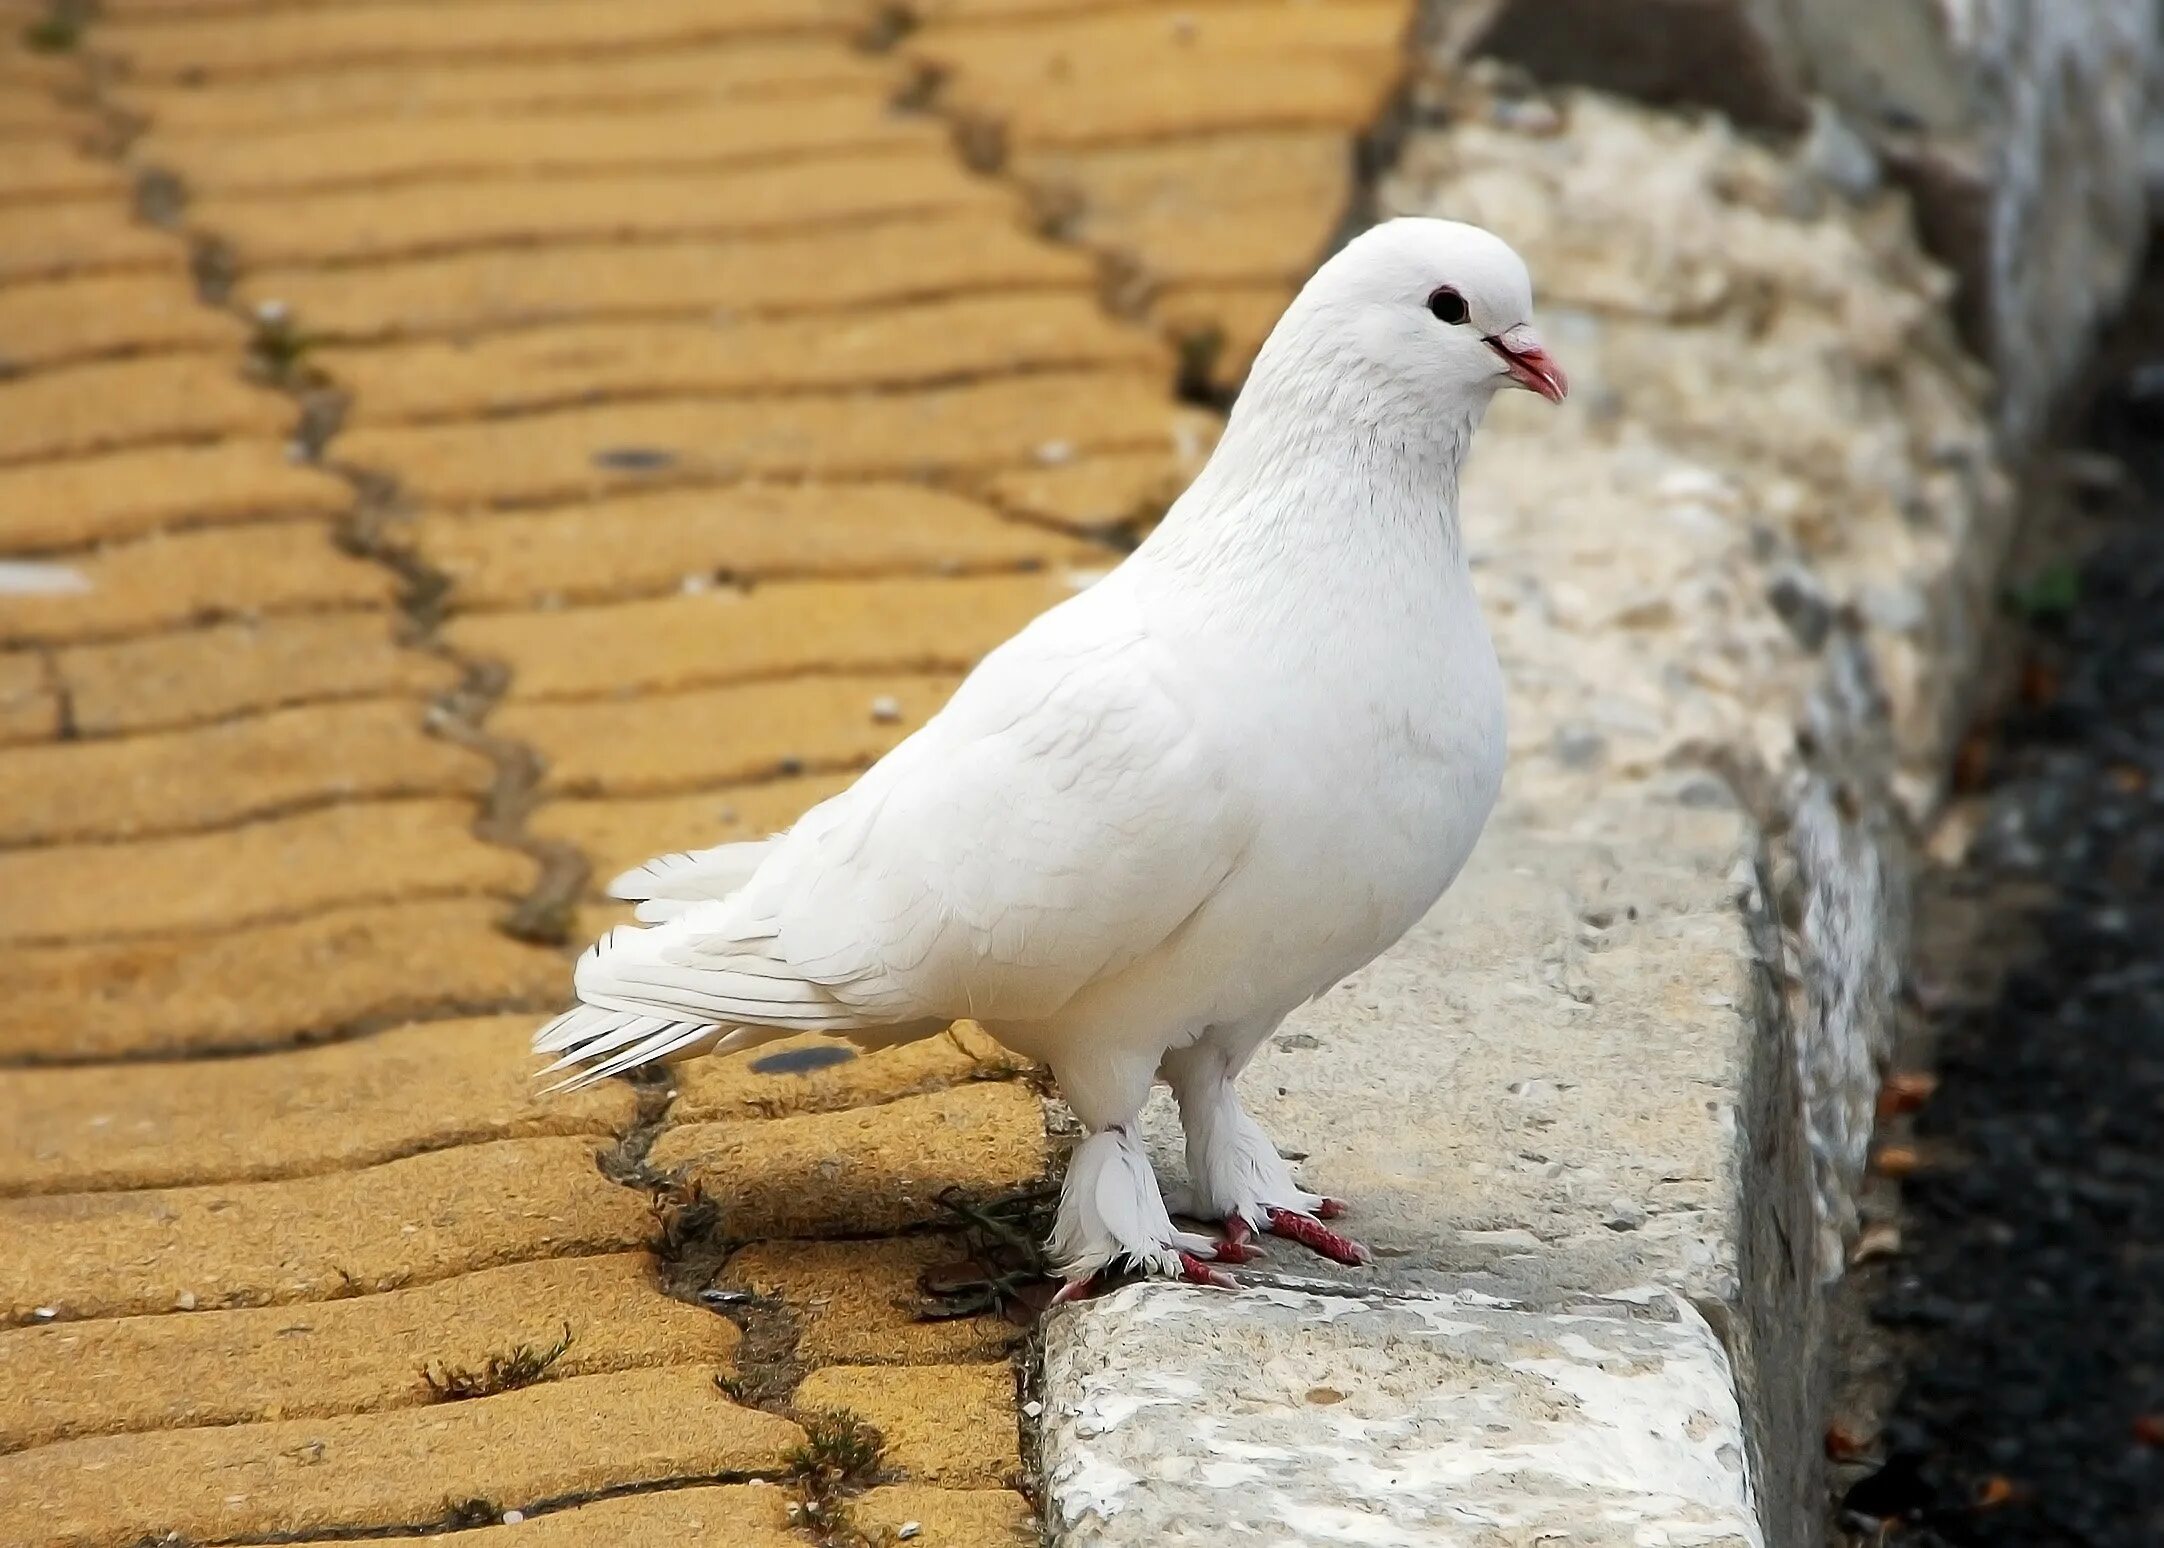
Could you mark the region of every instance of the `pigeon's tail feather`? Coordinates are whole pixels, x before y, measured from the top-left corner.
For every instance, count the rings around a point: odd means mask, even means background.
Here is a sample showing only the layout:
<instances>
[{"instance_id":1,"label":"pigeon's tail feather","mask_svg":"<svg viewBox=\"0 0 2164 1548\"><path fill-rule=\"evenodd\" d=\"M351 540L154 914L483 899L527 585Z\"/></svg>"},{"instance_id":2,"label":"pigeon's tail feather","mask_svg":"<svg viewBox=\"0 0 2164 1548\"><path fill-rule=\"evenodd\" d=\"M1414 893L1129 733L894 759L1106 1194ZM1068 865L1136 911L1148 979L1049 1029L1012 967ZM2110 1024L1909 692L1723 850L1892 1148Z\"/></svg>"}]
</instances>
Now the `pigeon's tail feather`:
<instances>
[{"instance_id":1,"label":"pigeon's tail feather","mask_svg":"<svg viewBox=\"0 0 2164 1548\"><path fill-rule=\"evenodd\" d=\"M651 928L617 926L581 957L573 980L581 1003L539 1028L532 1043L536 1053L556 1056L541 1076L563 1075L556 1089L584 1086L645 1064L680 1061L706 1053L732 1053L807 1031L841 1035L866 1033L881 1042L889 1040L885 1022L855 1009L772 953L772 938L752 931L739 935L720 928L711 911L723 907L707 900L702 915ZM945 1023L933 1023L911 1033L922 1035Z\"/></svg>"},{"instance_id":2,"label":"pigeon's tail feather","mask_svg":"<svg viewBox=\"0 0 2164 1548\"><path fill-rule=\"evenodd\" d=\"M546 1091L577 1090L647 1063L677 1063L707 1053L736 1052L793 1034L790 1029L722 1025L583 1005L547 1023L535 1036L536 1052L558 1052L559 1058L540 1072L540 1078L563 1074Z\"/></svg>"},{"instance_id":3,"label":"pigeon's tail feather","mask_svg":"<svg viewBox=\"0 0 2164 1548\"><path fill-rule=\"evenodd\" d=\"M772 839L728 843L702 850L661 855L612 879L607 888L609 896L637 903L636 918L652 924L676 917L696 904L726 899L747 883L771 851Z\"/></svg>"}]
</instances>

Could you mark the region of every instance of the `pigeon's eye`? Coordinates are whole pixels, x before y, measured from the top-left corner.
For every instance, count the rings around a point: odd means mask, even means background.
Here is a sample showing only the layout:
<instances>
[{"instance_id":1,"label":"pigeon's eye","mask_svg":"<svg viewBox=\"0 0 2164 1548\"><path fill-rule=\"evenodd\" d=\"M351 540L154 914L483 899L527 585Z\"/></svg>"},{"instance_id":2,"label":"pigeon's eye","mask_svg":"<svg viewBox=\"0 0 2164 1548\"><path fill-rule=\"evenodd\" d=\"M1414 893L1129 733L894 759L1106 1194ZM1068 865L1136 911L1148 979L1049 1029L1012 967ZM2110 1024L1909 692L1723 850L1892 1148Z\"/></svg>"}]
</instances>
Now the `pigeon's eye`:
<instances>
[{"instance_id":1,"label":"pigeon's eye","mask_svg":"<svg viewBox=\"0 0 2164 1548\"><path fill-rule=\"evenodd\" d=\"M1434 290L1427 299L1428 310L1439 320L1447 324L1458 325L1469 320L1469 307L1461 295L1453 288L1445 286Z\"/></svg>"}]
</instances>

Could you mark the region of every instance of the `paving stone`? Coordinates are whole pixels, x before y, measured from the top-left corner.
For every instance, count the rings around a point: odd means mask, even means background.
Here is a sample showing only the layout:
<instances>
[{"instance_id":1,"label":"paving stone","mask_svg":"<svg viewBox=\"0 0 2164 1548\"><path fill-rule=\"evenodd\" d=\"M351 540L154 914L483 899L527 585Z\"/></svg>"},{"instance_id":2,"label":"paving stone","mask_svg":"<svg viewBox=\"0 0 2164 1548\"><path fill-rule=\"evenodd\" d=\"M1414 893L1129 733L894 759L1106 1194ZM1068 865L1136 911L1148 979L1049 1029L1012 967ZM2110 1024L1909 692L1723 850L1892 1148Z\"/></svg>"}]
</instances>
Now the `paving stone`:
<instances>
[{"instance_id":1,"label":"paving stone","mask_svg":"<svg viewBox=\"0 0 2164 1548\"><path fill-rule=\"evenodd\" d=\"M1216 390L1229 393L1238 387L1268 336L1296 294L1296 286L1275 281L1258 284L1183 285L1166 288L1153 297L1149 314L1168 337L1191 342L1190 347L1207 350L1205 377Z\"/></svg>"},{"instance_id":2,"label":"paving stone","mask_svg":"<svg viewBox=\"0 0 2164 1548\"><path fill-rule=\"evenodd\" d=\"M771 37L611 57L602 69L590 58L469 61L451 66L417 61L392 66L354 66L198 84L121 81L108 88L106 96L164 130L191 133L261 129L277 131L316 121L455 118L505 109L799 98L863 90L894 81L893 63L843 47L824 37Z\"/></svg>"},{"instance_id":3,"label":"paving stone","mask_svg":"<svg viewBox=\"0 0 2164 1548\"><path fill-rule=\"evenodd\" d=\"M221 623L198 629L60 649L53 653L57 677L70 694L75 728L84 736L162 728L313 701L400 694L425 695L451 687L461 674L455 663L404 644L395 638L396 616L379 613L323 613Z\"/></svg>"},{"instance_id":4,"label":"paving stone","mask_svg":"<svg viewBox=\"0 0 2164 1548\"><path fill-rule=\"evenodd\" d=\"M922 1366L829 1366L810 1372L797 1387L792 1403L800 1414L844 1408L878 1429L883 1437L882 1464L918 1481L953 1486L1015 1486L1021 1478L1014 1370L1005 1362Z\"/></svg>"},{"instance_id":5,"label":"paving stone","mask_svg":"<svg viewBox=\"0 0 2164 1548\"><path fill-rule=\"evenodd\" d=\"M915 1548L1032 1548L1040 1541L1035 1516L1026 1497L1010 1489L944 1489L929 1485L899 1484L876 1488L848 1502L851 1524L880 1544L908 1542ZM911 1523L919 1529L907 1538L901 1535Z\"/></svg>"},{"instance_id":6,"label":"paving stone","mask_svg":"<svg viewBox=\"0 0 2164 1548\"><path fill-rule=\"evenodd\" d=\"M353 394L352 424L469 416L609 399L852 387L907 387L1031 369L1118 366L1169 373L1172 359L1162 342L1143 328L1114 321L1089 295L1053 293L948 299L908 306L774 319L719 318L707 323L590 324L529 330L478 339L323 352L317 362Z\"/></svg>"},{"instance_id":7,"label":"paving stone","mask_svg":"<svg viewBox=\"0 0 2164 1548\"><path fill-rule=\"evenodd\" d=\"M681 1367L583 1377L430 1409L90 1438L0 1458L0 1532L26 1548L125 1548L163 1531L197 1542L442 1521L476 1498L501 1511L615 1487L761 1471L781 1473L803 1433L785 1419L734 1404L716 1387L710 1367Z\"/></svg>"},{"instance_id":8,"label":"paving stone","mask_svg":"<svg viewBox=\"0 0 2164 1548\"><path fill-rule=\"evenodd\" d=\"M448 900L362 906L208 937L0 949L11 992L0 1004L0 1063L75 1061L240 1052L321 1040L356 1024L379 1024L509 1005L550 1006L565 989L565 961L556 953L514 941L494 928L495 905Z\"/></svg>"},{"instance_id":9,"label":"paving stone","mask_svg":"<svg viewBox=\"0 0 2164 1548\"><path fill-rule=\"evenodd\" d=\"M28 1322L40 1306L69 1319L322 1300L392 1289L510 1262L623 1250L643 1245L653 1229L645 1196L607 1180L594 1163L601 1142L589 1136L505 1140L429 1152L349 1172L279 1181L222 1183L152 1190L38 1195L0 1200L0 1227L14 1246L0 1268L0 1305L9 1324Z\"/></svg>"},{"instance_id":10,"label":"paving stone","mask_svg":"<svg viewBox=\"0 0 2164 1548\"><path fill-rule=\"evenodd\" d=\"M560 800L543 803L528 816L528 832L574 843L592 860L597 888L613 876L656 855L678 849L765 836L785 829L813 805L853 783L855 774L842 772L735 786L696 794L635 799Z\"/></svg>"},{"instance_id":11,"label":"paving stone","mask_svg":"<svg viewBox=\"0 0 2164 1548\"><path fill-rule=\"evenodd\" d=\"M961 1237L947 1234L915 1235L867 1241L754 1243L735 1252L716 1282L785 1301L798 1332L796 1355L811 1367L838 1364L923 1364L998 1359L1024 1332L998 1314L928 1320L921 1314L929 1302L919 1282L926 1270L967 1258L969 1249Z\"/></svg>"},{"instance_id":12,"label":"paving stone","mask_svg":"<svg viewBox=\"0 0 2164 1548\"><path fill-rule=\"evenodd\" d=\"M625 1544L712 1544L719 1548L805 1548L807 1539L790 1526L789 1510L796 1497L795 1487L756 1480L746 1484L677 1488L587 1501L541 1514L530 1512L517 1525L499 1525L459 1534L457 1548L624 1548ZM313 1540L305 1548L344 1548L351 1538Z\"/></svg>"},{"instance_id":13,"label":"paving stone","mask_svg":"<svg viewBox=\"0 0 2164 1548\"><path fill-rule=\"evenodd\" d=\"M671 1074L676 1100L670 1111L671 1122L724 1121L831 1111L875 1104L1016 1072L1023 1064L979 1030L947 1032L894 1048L859 1055L849 1042L812 1034L784 1040L745 1054L691 1061Z\"/></svg>"},{"instance_id":14,"label":"paving stone","mask_svg":"<svg viewBox=\"0 0 2164 1548\"><path fill-rule=\"evenodd\" d=\"M1198 437L1195 449L1187 456L1177 452L1099 453L1060 464L1006 470L984 480L983 491L1006 512L1085 533L1125 527L1160 517L1191 479L1209 442Z\"/></svg>"},{"instance_id":15,"label":"paving stone","mask_svg":"<svg viewBox=\"0 0 2164 1548\"><path fill-rule=\"evenodd\" d=\"M1344 204L1318 199L1273 201L1222 206L1200 220L1178 209L1150 208L1127 215L1084 221L1081 234L1093 246L1119 254L1145 292L1182 285L1268 283L1297 288L1328 253L1346 212ZM1227 231L1237 231L1237 240L1228 240Z\"/></svg>"},{"instance_id":16,"label":"paving stone","mask_svg":"<svg viewBox=\"0 0 2164 1548\"><path fill-rule=\"evenodd\" d=\"M42 652L13 652L0 655L0 746L19 741L45 741L57 736L60 729L60 707L48 664Z\"/></svg>"},{"instance_id":17,"label":"paving stone","mask_svg":"<svg viewBox=\"0 0 2164 1548\"><path fill-rule=\"evenodd\" d=\"M0 1331L0 1366L10 1377L0 1389L0 1452L91 1435L249 1423L425 1407L441 1401L427 1377L485 1373L491 1360L568 1344L544 1372L544 1380L671 1365L730 1366L741 1335L728 1320L664 1294L651 1257L643 1252L515 1264L450 1278L430 1285L297 1307L268 1307L75 1322Z\"/></svg>"},{"instance_id":18,"label":"paving stone","mask_svg":"<svg viewBox=\"0 0 2164 1548\"><path fill-rule=\"evenodd\" d=\"M1080 204L1080 219L1126 217L1149 211L1184 211L1199 219L1225 209L1281 201L1349 203L1354 187L1353 157L1342 132L1301 130L1226 134L1131 145L1071 150L1031 147L1016 151L1007 172L1034 187L1054 191Z\"/></svg>"},{"instance_id":19,"label":"paving stone","mask_svg":"<svg viewBox=\"0 0 2164 1548\"><path fill-rule=\"evenodd\" d=\"M357 271L275 267L242 278L238 293L252 306L276 300L290 307L312 335L339 340L450 334L568 319L706 316L809 309L864 310L883 304L962 293L1023 289L1091 290L1096 280L1090 255L1031 236L1006 210L962 210L800 233L779 233L719 245L705 240L640 243L585 242L385 262Z\"/></svg>"},{"instance_id":20,"label":"paving stone","mask_svg":"<svg viewBox=\"0 0 2164 1548\"><path fill-rule=\"evenodd\" d=\"M510 690L513 700L612 696L814 672L964 671L1047 608L1073 595L1075 587L1060 574L795 582L556 611L501 613L454 619L443 632L447 644L465 658L505 661L514 667Z\"/></svg>"},{"instance_id":21,"label":"paving stone","mask_svg":"<svg viewBox=\"0 0 2164 1548\"><path fill-rule=\"evenodd\" d=\"M1097 451L1162 449L1201 437L1207 416L1171 401L1158 376L1122 371L1065 371L906 392L810 394L718 403L669 403L562 410L482 423L357 429L339 438L340 460L393 473L415 499L447 508L575 499L618 488L753 476L873 477L982 470Z\"/></svg>"},{"instance_id":22,"label":"paving stone","mask_svg":"<svg viewBox=\"0 0 2164 1548\"><path fill-rule=\"evenodd\" d=\"M84 273L117 270L160 270L185 283L186 249L176 235L132 222L124 205L95 201L47 205L31 204L0 207L0 285Z\"/></svg>"},{"instance_id":23,"label":"paving stone","mask_svg":"<svg viewBox=\"0 0 2164 1548\"><path fill-rule=\"evenodd\" d=\"M306 68L327 70L392 62L499 61L520 58L575 57L592 69L599 50L664 48L781 32L831 33L838 52L863 12L842 0L747 0L718 9L704 0L656 0L623 9L574 5L538 11L518 0L465 0L453 7L426 0L388 0L361 6L326 5L225 16L116 18L96 28L97 50L127 62L131 76L148 80L253 77Z\"/></svg>"},{"instance_id":24,"label":"paving stone","mask_svg":"<svg viewBox=\"0 0 2164 1548\"><path fill-rule=\"evenodd\" d=\"M130 449L76 461L0 468L0 549L16 553L81 545L173 527L230 524L273 516L334 515L351 505L351 492L343 482L323 470L292 464L276 440L250 440L199 446Z\"/></svg>"},{"instance_id":25,"label":"paving stone","mask_svg":"<svg viewBox=\"0 0 2164 1548\"><path fill-rule=\"evenodd\" d=\"M67 640L138 633L221 618L270 616L314 610L386 608L396 601L399 583L391 569L340 553L324 524L300 520L150 535L48 560L57 586L47 593L10 596L0 620L0 640Z\"/></svg>"},{"instance_id":26,"label":"paving stone","mask_svg":"<svg viewBox=\"0 0 2164 1548\"><path fill-rule=\"evenodd\" d=\"M20 90L20 83L11 83L11 90L0 94L0 136L13 140L65 140L78 143L94 134L100 126L92 115L71 104L33 90Z\"/></svg>"},{"instance_id":27,"label":"paving stone","mask_svg":"<svg viewBox=\"0 0 2164 1548\"><path fill-rule=\"evenodd\" d=\"M491 716L491 730L539 750L548 764L541 787L551 795L657 794L800 772L860 767L882 755L944 703L958 680L953 676L819 677L647 697L639 702L511 703ZM5 760L0 760L0 790L4 790Z\"/></svg>"},{"instance_id":28,"label":"paving stone","mask_svg":"<svg viewBox=\"0 0 2164 1548\"><path fill-rule=\"evenodd\" d=\"M570 1134L618 1135L634 1121L632 1088L616 1081L575 1093L542 1094L529 1044L538 1017L520 1014L413 1024L340 1044L232 1059L12 1072L0 1096L9 1123L0 1135L0 1193L89 1191L293 1177L374 1164L430 1150L501 1139Z\"/></svg>"},{"instance_id":29,"label":"paving stone","mask_svg":"<svg viewBox=\"0 0 2164 1548\"><path fill-rule=\"evenodd\" d=\"M473 838L474 805L461 801L404 801L338 805L210 833L124 844L51 845L0 851L0 940L45 942L120 937L136 934L230 929L343 905L476 894L516 897L534 882L535 864L521 853Z\"/></svg>"},{"instance_id":30,"label":"paving stone","mask_svg":"<svg viewBox=\"0 0 2164 1548\"><path fill-rule=\"evenodd\" d=\"M285 397L242 380L236 357L170 355L134 360L90 363L0 381L0 462L71 456L137 443L202 440L228 435L250 435L267 440L285 433L296 421L296 407Z\"/></svg>"},{"instance_id":31,"label":"paving stone","mask_svg":"<svg viewBox=\"0 0 2164 1548\"><path fill-rule=\"evenodd\" d=\"M184 273L89 275L0 287L0 364L18 370L141 351L189 348L224 354L214 362L223 365L235 358L247 339L247 326L229 313L204 305L194 294Z\"/></svg>"},{"instance_id":32,"label":"paving stone","mask_svg":"<svg viewBox=\"0 0 2164 1548\"><path fill-rule=\"evenodd\" d=\"M191 205L192 222L228 241L246 266L354 261L563 240L638 239L688 235L727 239L836 222L962 209L1006 209L1011 197L1001 185L965 173L945 146L903 146L876 152L857 152L776 166L708 172L617 174L599 178L525 177L446 185L420 184L389 192L373 189L291 195L272 202L209 193Z\"/></svg>"},{"instance_id":33,"label":"paving stone","mask_svg":"<svg viewBox=\"0 0 2164 1548\"><path fill-rule=\"evenodd\" d=\"M723 1229L736 1238L808 1235L852 1235L897 1229L938 1219L944 1214L937 1197L948 1188L976 1197L1012 1192L1038 1182L1050 1161L1041 1108L1035 1093L1015 1082L975 1083L867 1108L751 1121L680 1125L664 1131L651 1152L652 1163L662 1171L680 1168L722 1206Z\"/></svg>"},{"instance_id":34,"label":"paving stone","mask_svg":"<svg viewBox=\"0 0 2164 1548\"><path fill-rule=\"evenodd\" d=\"M422 515L408 530L413 548L453 582L452 604L461 611L571 601L602 601L677 590L716 580L752 581L923 573L954 575L1026 568L1041 564L1103 562L1102 550L1002 518L984 504L916 483L754 484L645 492L529 513ZM636 542L620 541L626 530L636 530Z\"/></svg>"},{"instance_id":35,"label":"paving stone","mask_svg":"<svg viewBox=\"0 0 2164 1548\"><path fill-rule=\"evenodd\" d=\"M281 196L293 192L376 186L392 199L391 185L420 181L712 169L879 148L945 146L947 130L935 117L896 114L876 84L869 91L824 96L814 110L792 101L623 107L598 111L561 108L505 109L489 116L449 120L395 116L373 123L342 122L208 135L161 135L155 127L129 150L135 164L177 169L193 191L221 195Z\"/></svg>"},{"instance_id":36,"label":"paving stone","mask_svg":"<svg viewBox=\"0 0 2164 1548\"><path fill-rule=\"evenodd\" d=\"M1398 82L1397 59L1380 49L1367 57L1299 53L1181 57L1100 55L1079 59L1048 56L1026 65L967 71L941 95L947 110L999 125L1005 143L1016 147L1121 144L1178 136L1326 126L1351 135L1379 118ZM1354 8L1335 6L1273 7L1280 14L1328 15ZM928 41L924 52L937 58L939 42Z\"/></svg>"},{"instance_id":37,"label":"paving stone","mask_svg":"<svg viewBox=\"0 0 2164 1548\"><path fill-rule=\"evenodd\" d=\"M298 707L205 726L125 737L21 748L0 762L0 847L39 841L133 837L210 828L287 809L344 799L481 792L490 783L491 766L479 753L426 734L421 703L402 699Z\"/></svg>"},{"instance_id":38,"label":"paving stone","mask_svg":"<svg viewBox=\"0 0 2164 1548\"><path fill-rule=\"evenodd\" d=\"M113 162L88 154L64 138L56 136L12 142L0 160L0 204L34 204L48 208L59 201L97 199L125 202L129 187L127 175Z\"/></svg>"}]
</instances>

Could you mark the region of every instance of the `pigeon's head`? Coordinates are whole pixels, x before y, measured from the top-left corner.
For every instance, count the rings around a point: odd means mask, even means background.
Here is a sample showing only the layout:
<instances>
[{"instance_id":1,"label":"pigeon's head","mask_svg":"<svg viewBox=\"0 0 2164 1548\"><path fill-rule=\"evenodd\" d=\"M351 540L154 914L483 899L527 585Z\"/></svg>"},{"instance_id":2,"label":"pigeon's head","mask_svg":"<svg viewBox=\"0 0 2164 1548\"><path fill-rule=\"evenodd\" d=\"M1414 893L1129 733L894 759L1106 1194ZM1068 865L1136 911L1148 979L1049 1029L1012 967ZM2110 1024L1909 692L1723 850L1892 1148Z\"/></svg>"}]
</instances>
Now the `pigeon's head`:
<instances>
[{"instance_id":1,"label":"pigeon's head","mask_svg":"<svg viewBox=\"0 0 2164 1548\"><path fill-rule=\"evenodd\" d=\"M1273 371L1328 372L1353 380L1360 391L1418 414L1459 406L1478 409L1500 388L1521 388L1560 403L1568 382L1531 327L1532 297L1527 266L1506 242L1477 226L1430 218L1401 218L1375 226L1357 237L1322 266L1295 301L1257 365L1258 380Z\"/></svg>"}]
</instances>

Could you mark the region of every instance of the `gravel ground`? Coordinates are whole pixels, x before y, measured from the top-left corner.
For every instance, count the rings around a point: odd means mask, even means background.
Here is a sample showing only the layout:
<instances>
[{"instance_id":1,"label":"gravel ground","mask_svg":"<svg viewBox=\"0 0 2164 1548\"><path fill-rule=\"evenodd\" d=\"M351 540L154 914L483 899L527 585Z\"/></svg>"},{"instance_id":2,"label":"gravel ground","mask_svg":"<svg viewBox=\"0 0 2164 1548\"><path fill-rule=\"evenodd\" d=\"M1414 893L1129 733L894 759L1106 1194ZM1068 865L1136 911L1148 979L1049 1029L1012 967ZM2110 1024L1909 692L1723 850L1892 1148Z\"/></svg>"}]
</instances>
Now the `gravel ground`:
<instances>
[{"instance_id":1,"label":"gravel ground","mask_svg":"<svg viewBox=\"0 0 2164 1548\"><path fill-rule=\"evenodd\" d=\"M1899 1253L1864 1279L1870 1311L1907 1372L1880 1432L1857 1443L1882 1464L1846 1490L1842 1523L1851 1541L1914 1548L2164 1545L2164 280L2152 274L2142 312L2121 333L2147 342L2111 371L2090 423L2092 442L2132 474L2107 514L2083 525L2077 558L2026 570L2013 610L2026 617L2016 686L1995 724L1966 747L1957 775L1976 834L1961 865L1926 888L1966 914L1967 960L1930 964L1938 1087L1906 1133L1888 1138L1909 1161Z\"/></svg>"}]
</instances>

